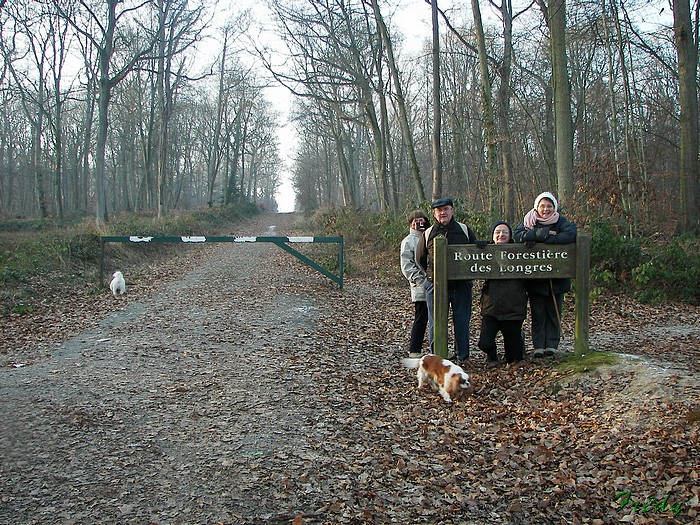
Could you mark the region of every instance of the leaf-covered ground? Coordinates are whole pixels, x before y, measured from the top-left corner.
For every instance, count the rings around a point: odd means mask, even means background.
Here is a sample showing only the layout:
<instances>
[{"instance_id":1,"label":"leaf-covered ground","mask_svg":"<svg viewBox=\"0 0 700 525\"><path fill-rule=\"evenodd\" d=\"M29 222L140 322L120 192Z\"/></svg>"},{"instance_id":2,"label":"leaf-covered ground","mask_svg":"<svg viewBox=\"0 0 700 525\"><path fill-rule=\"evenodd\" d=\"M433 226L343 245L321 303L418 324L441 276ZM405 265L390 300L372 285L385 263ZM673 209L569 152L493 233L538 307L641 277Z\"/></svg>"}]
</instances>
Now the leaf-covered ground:
<instances>
[{"instance_id":1,"label":"leaf-covered ground","mask_svg":"<svg viewBox=\"0 0 700 525\"><path fill-rule=\"evenodd\" d=\"M375 261L365 259L361 277L346 279L343 290L270 244L195 247L174 261L136 270L123 267L129 292L125 301L72 288L65 301L38 308L33 315L0 319L2 334L0 357L0 524L252 524L263 523L364 524L522 524L697 523L700 469L700 311L685 305L644 306L620 297L604 297L591 310L591 347L622 354L617 364L573 374L558 366L562 358L537 360L486 370L484 357L474 348L468 370L476 386L475 394L447 406L434 392L416 389L415 372L400 367L412 315L407 289L396 268L397 253ZM265 234L269 221L284 235L290 216L264 217L236 235ZM573 321L567 309L565 347L571 347ZM478 335L478 311L474 311L472 340Z\"/></svg>"}]
</instances>

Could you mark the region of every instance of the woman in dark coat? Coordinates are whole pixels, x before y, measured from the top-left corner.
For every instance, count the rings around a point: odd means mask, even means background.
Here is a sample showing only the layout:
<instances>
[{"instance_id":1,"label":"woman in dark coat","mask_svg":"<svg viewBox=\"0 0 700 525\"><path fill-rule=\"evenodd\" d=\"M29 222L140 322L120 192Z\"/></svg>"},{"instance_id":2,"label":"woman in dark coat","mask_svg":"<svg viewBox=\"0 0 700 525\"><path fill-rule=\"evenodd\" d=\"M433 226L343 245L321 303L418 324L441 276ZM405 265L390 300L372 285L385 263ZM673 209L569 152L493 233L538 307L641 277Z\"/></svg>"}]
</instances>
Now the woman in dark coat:
<instances>
[{"instance_id":1,"label":"woman in dark coat","mask_svg":"<svg viewBox=\"0 0 700 525\"><path fill-rule=\"evenodd\" d=\"M487 354L487 366L492 367L498 363L496 337L499 331L503 334L505 360L509 363L517 362L523 359L522 323L526 317L528 299L523 279L491 279L485 281L482 291L480 300L482 321L480 336L478 344L479 348ZM508 223L500 221L494 224L491 229L491 238L494 244L505 244L513 242L511 229Z\"/></svg>"},{"instance_id":2,"label":"woman in dark coat","mask_svg":"<svg viewBox=\"0 0 700 525\"><path fill-rule=\"evenodd\" d=\"M571 289L571 279L528 279L526 285L529 297L532 326L531 334L534 350L533 357L556 354L561 336L560 321L563 308L564 294ZM576 242L577 229L575 225L559 214L557 200L551 192L543 192L535 199L534 208L527 213L522 222L513 232L514 242L530 244L538 243L555 244L568 244Z\"/></svg>"}]
</instances>

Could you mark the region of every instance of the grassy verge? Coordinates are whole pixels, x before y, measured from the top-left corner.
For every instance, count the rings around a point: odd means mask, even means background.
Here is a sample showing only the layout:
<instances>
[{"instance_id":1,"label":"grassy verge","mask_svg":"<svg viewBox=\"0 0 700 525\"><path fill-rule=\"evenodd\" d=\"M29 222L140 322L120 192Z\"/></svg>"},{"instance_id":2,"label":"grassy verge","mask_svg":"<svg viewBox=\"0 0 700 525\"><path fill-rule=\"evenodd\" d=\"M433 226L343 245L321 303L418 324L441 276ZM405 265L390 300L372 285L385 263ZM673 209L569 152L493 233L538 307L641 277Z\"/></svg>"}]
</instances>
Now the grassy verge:
<instances>
[{"instance_id":1,"label":"grassy verge","mask_svg":"<svg viewBox=\"0 0 700 525\"><path fill-rule=\"evenodd\" d=\"M159 219L153 216L125 214L112 217L107 227L98 230L91 219L73 218L60 223L44 220L0 221L0 315L31 308L47 281L56 282L75 280L95 282L99 266L99 238L103 235L137 235L144 236L225 234L232 226L256 213L255 207L251 204L235 207L222 207L179 214L174 213ZM606 292L624 292L650 304L671 300L696 304L700 302L700 242L697 237L673 237L666 239L624 236L610 221L598 219L587 223L586 231L591 237L591 262L592 300ZM316 235L343 236L345 240L344 274L349 277L373 278L386 283L404 283L398 268L398 253L401 240L409 231L403 214L380 213L344 208L318 210L299 225L300 231L313 231ZM139 262L134 247L108 244L105 254L105 269L109 270L111 261ZM485 215L467 215L457 212L456 218L470 225L479 238L487 239L492 217ZM338 272L335 246L315 245L309 247L328 270ZM175 248L165 244L149 249L149 257L168 256ZM429 215L429 206L423 205Z\"/></svg>"},{"instance_id":2,"label":"grassy verge","mask_svg":"<svg viewBox=\"0 0 700 525\"><path fill-rule=\"evenodd\" d=\"M212 235L228 232L232 225L246 220L258 211L252 204L234 207L222 207L179 214L174 213L162 218L147 215L125 214L114 216L105 228L97 228L93 220L88 218L67 220L62 222L48 220L12 221L0 221L0 315L29 313L40 303L49 301L53 293L77 284L86 283L98 292L97 279L100 261L100 237L106 235L164 236L169 235ZM108 270L114 261L127 262L131 265L146 264L143 256L134 246L110 244L105 247L105 266ZM149 260L170 256L178 249L165 243L157 246L149 246Z\"/></svg>"},{"instance_id":3,"label":"grassy verge","mask_svg":"<svg viewBox=\"0 0 700 525\"><path fill-rule=\"evenodd\" d=\"M557 370L563 374L571 374L588 373L594 371L601 366L609 366L618 363L620 359L618 355L611 352L597 351L591 351L580 356L574 354L565 356L561 362L557 364Z\"/></svg>"}]
</instances>

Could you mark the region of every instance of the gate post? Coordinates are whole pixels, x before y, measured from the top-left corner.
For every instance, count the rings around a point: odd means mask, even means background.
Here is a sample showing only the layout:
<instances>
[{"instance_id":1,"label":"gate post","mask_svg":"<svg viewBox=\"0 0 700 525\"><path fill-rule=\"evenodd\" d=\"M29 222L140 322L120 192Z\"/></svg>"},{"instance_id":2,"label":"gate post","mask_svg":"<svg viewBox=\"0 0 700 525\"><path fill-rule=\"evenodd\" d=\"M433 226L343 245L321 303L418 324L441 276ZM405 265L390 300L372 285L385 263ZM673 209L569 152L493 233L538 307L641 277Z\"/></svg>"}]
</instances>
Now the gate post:
<instances>
[{"instance_id":1,"label":"gate post","mask_svg":"<svg viewBox=\"0 0 700 525\"><path fill-rule=\"evenodd\" d=\"M580 356L588 352L589 348L589 313L590 291L590 280L589 276L590 268L590 244L591 240L590 236L578 233L576 243L576 254L575 299L575 324L574 328L575 340L574 348L576 356Z\"/></svg>"},{"instance_id":2,"label":"gate post","mask_svg":"<svg viewBox=\"0 0 700 525\"><path fill-rule=\"evenodd\" d=\"M434 309L433 318L433 352L438 355L446 359L448 355L447 343L448 341L448 325L449 309L448 290L447 267L447 240L444 236L440 235L434 238L433 270L434 298L433 305Z\"/></svg>"},{"instance_id":3,"label":"gate post","mask_svg":"<svg viewBox=\"0 0 700 525\"><path fill-rule=\"evenodd\" d=\"M100 254L99 275L99 279L98 286L101 287L104 285L104 262L105 242L103 237L100 237Z\"/></svg>"}]
</instances>

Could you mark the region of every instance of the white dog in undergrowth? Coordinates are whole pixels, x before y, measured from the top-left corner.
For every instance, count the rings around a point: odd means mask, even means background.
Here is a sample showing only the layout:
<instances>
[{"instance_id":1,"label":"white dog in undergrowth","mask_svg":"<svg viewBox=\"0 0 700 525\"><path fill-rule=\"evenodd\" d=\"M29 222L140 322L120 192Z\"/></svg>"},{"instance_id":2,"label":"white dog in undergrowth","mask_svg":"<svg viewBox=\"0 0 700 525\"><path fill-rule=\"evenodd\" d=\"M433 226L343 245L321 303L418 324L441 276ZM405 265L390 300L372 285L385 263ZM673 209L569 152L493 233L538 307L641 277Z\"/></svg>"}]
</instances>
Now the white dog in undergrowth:
<instances>
[{"instance_id":1,"label":"white dog in undergrowth","mask_svg":"<svg viewBox=\"0 0 700 525\"><path fill-rule=\"evenodd\" d=\"M121 271L117 271L113 274L113 278L109 286L112 293L115 297L125 294L126 290L125 280L123 275Z\"/></svg>"},{"instance_id":2,"label":"white dog in undergrowth","mask_svg":"<svg viewBox=\"0 0 700 525\"><path fill-rule=\"evenodd\" d=\"M470 376L459 366L452 362L439 356L431 354L427 354L419 359L403 359L402 362L408 368L418 368L417 375L419 389L429 384L432 389L440 393L440 394L446 402L451 403L454 398L462 394L471 394L474 390L470 380Z\"/></svg>"}]
</instances>

